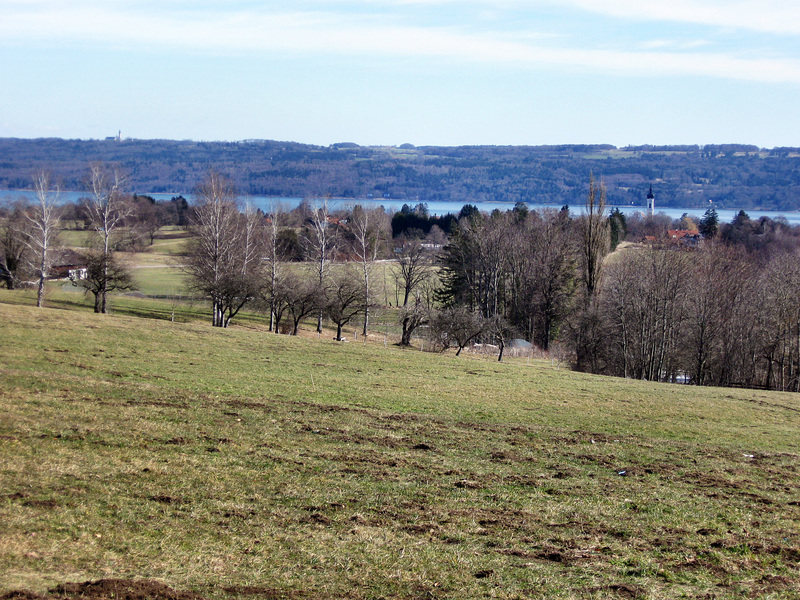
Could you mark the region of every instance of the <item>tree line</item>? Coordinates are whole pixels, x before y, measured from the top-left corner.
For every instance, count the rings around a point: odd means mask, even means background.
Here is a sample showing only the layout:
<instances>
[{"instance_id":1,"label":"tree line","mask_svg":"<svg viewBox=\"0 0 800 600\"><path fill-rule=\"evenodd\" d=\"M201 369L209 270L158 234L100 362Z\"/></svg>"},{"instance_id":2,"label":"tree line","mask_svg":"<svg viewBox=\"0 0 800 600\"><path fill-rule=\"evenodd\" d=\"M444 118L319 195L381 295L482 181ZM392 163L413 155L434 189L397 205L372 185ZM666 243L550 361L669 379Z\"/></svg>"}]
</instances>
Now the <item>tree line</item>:
<instances>
[{"instance_id":1,"label":"tree line","mask_svg":"<svg viewBox=\"0 0 800 600\"><path fill-rule=\"evenodd\" d=\"M43 168L60 174L66 190L80 190L89 160L117 164L129 174L129 189L153 192L190 192L202 181L210 164L234 178L243 194L266 196L313 197L329 194L338 198L384 198L403 202L464 201L531 202L556 205L582 205L589 170L605 180L609 202L619 206L644 206L642 187L653 182L659 206L690 207L708 206L769 209L785 211L798 209L800 150L793 148L762 149L744 144L693 146L641 146L622 148L606 145L415 147L407 143L400 147L366 147L353 144L336 144L326 147L265 140L234 142L206 142L159 140L81 140L0 138L0 189L28 189L32 171Z\"/></svg>"},{"instance_id":2,"label":"tree line","mask_svg":"<svg viewBox=\"0 0 800 600\"><path fill-rule=\"evenodd\" d=\"M764 253L756 253L721 239L713 239L689 250L665 242L629 250L609 261L601 288L591 311L591 331L579 349L579 368L592 372L657 381L682 381L699 385L737 386L796 391L800 390L800 262L795 237L793 249Z\"/></svg>"},{"instance_id":3,"label":"tree line","mask_svg":"<svg viewBox=\"0 0 800 600\"><path fill-rule=\"evenodd\" d=\"M87 275L76 282L94 297L95 311L105 313L107 293L134 287L129 271L116 255L135 235L153 240L142 224L157 213L156 222L185 222L192 236L183 263L191 291L209 300L212 325L226 328L245 306L268 315L270 332L296 334L301 323L312 318L319 333L326 321L336 328L335 339L342 340L344 327L356 324L367 337L375 310L389 311L398 323L400 345L408 346L423 335L429 348L462 350L473 343L492 344L501 360L506 346L521 339L569 358L577 370L639 379L800 391L800 230L779 219L750 219L743 210L731 223L721 223L712 208L699 221L687 216L674 221L663 215L626 217L618 211L608 211L605 185L591 178L580 211L548 209L534 211L519 202L512 210L483 213L466 204L459 214L432 218L424 204L406 206L394 215L359 205L339 206L328 198L305 201L291 211L276 201L266 213L243 204L230 178L212 170L196 190L192 204L179 197L166 204L123 193L124 178L114 169L97 163L89 169L86 198L78 205L58 211L57 191L43 173L36 181L38 203L6 207L2 213L3 276L9 288L24 275L38 282L40 306L60 220L69 214L91 232L93 243L81 256ZM394 290L394 298L378 293L377 273L389 278Z\"/></svg>"}]
</instances>

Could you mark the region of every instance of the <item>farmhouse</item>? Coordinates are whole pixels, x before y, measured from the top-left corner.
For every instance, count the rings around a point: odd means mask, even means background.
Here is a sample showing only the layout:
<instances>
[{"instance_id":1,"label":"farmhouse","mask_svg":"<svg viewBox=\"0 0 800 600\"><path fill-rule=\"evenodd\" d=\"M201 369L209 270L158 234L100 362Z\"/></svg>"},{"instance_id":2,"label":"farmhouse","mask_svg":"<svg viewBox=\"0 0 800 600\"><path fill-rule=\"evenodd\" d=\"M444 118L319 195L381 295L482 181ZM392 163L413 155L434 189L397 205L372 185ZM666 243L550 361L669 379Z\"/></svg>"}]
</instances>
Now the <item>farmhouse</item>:
<instances>
[{"instance_id":1,"label":"farmhouse","mask_svg":"<svg viewBox=\"0 0 800 600\"><path fill-rule=\"evenodd\" d=\"M702 239L702 235L696 230L668 230L668 239L671 241L686 245L695 245Z\"/></svg>"}]
</instances>

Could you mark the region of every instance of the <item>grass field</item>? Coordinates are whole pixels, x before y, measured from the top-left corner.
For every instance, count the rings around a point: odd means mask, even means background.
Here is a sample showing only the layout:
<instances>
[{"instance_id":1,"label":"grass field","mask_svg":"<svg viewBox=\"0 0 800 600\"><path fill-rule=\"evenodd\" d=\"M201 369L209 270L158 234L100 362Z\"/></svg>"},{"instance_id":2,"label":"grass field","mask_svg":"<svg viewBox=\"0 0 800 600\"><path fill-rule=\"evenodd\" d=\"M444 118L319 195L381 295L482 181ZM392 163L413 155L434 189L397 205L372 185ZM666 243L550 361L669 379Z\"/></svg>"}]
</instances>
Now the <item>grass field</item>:
<instances>
[{"instance_id":1,"label":"grass field","mask_svg":"<svg viewBox=\"0 0 800 600\"><path fill-rule=\"evenodd\" d=\"M147 253L153 253L171 255L176 255L185 251L189 239L189 235L187 231L173 227L165 227L160 229L153 244L147 248Z\"/></svg>"},{"instance_id":2,"label":"grass field","mask_svg":"<svg viewBox=\"0 0 800 600\"><path fill-rule=\"evenodd\" d=\"M798 477L800 402L797 395L645 383L573 373L548 362L431 354L374 343L335 343L326 338L277 336L254 321L221 331L193 319L172 323L160 313L168 305L140 299L118 300L114 315L95 315L66 295L53 297L51 309L34 309L21 293L0 292L0 480L0 592L22 588L41 593L62 582L108 578L149 578L210 598L407 599L438 598L800 598L800 481Z\"/></svg>"}]
</instances>

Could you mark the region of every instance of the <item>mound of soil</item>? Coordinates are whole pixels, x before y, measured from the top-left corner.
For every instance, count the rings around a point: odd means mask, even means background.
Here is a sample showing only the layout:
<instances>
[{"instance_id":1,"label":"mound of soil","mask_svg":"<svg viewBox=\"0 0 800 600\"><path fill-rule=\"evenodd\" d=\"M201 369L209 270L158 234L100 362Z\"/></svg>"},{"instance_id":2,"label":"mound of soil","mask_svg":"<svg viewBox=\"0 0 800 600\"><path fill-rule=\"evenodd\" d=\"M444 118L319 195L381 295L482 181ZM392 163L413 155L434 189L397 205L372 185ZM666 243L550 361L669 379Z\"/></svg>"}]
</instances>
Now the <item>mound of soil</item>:
<instances>
[{"instance_id":1,"label":"mound of soil","mask_svg":"<svg viewBox=\"0 0 800 600\"><path fill-rule=\"evenodd\" d=\"M151 580L106 579L95 581L89 581L81 583L67 583L61 584L49 590L47 595L41 595L25 590L11 591L0 595L0 600L204 600L201 596L194 593L177 591L164 584Z\"/></svg>"}]
</instances>

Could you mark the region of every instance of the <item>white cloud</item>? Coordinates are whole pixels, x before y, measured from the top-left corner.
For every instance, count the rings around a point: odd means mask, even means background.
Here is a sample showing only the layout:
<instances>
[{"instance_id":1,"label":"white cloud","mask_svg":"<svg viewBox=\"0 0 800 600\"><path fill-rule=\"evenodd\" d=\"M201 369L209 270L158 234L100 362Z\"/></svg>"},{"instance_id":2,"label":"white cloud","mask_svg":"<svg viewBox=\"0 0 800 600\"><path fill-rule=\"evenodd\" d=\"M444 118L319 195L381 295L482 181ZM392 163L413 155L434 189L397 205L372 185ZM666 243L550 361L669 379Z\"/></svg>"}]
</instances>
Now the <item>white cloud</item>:
<instances>
[{"instance_id":1,"label":"white cloud","mask_svg":"<svg viewBox=\"0 0 800 600\"><path fill-rule=\"evenodd\" d=\"M430 5L457 4L499 10L513 8L517 10L535 10L535 6L545 4L563 8L567 4L591 12L624 19L691 23L709 26L794 35L800 34L800 3L796 0L352 0L367 4Z\"/></svg>"},{"instance_id":2,"label":"white cloud","mask_svg":"<svg viewBox=\"0 0 800 600\"><path fill-rule=\"evenodd\" d=\"M729 28L777 34L800 35L800 3L795 0L560 0L562 4L566 2L584 10L617 18L656 22L661 21L690 23L721 28Z\"/></svg>"},{"instance_id":3,"label":"white cloud","mask_svg":"<svg viewBox=\"0 0 800 600\"><path fill-rule=\"evenodd\" d=\"M437 58L535 68L562 67L634 75L688 75L765 82L800 83L800 60L778 56L764 57L692 51L704 42L697 40L672 41L656 40L644 47L644 51L599 49L561 45L543 35L524 33L515 34L481 31L474 27L430 27L374 14L321 12L276 12L248 9L211 10L176 0L155 4L78 1L69 3L32 1L0 3L0 38L7 43L80 43L115 45L130 48L154 46L204 52L243 52L319 54L340 54L364 57ZM616 13L643 13L648 5L654 13L676 17L689 13L691 9L721 10L721 4L696 0L671 0L668 8L657 8L656 3L630 0L568 0L587 9ZM759 0L759 4L781 5L790 13L792 6L778 0ZM750 2L739 0L736 4L750 7ZM440 2L449 0L407 0L412 1ZM791 27L800 26L800 16ZM479 4L493 4L484 0Z\"/></svg>"},{"instance_id":4,"label":"white cloud","mask_svg":"<svg viewBox=\"0 0 800 600\"><path fill-rule=\"evenodd\" d=\"M671 49L680 50L687 50L699 48L710 45L710 43L706 40L686 40L664 39L649 39L637 45L642 49L650 51L657 50L667 50Z\"/></svg>"}]
</instances>

